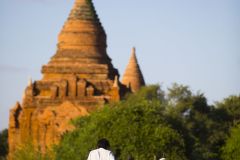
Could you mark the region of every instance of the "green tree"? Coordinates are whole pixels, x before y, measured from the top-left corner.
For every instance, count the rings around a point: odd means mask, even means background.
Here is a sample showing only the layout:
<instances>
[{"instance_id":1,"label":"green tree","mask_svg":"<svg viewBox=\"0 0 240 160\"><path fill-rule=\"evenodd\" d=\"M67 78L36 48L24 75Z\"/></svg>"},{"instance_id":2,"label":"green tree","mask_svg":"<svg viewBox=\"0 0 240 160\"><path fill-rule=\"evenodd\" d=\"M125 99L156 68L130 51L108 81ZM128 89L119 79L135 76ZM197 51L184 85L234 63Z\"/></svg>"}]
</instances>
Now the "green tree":
<instances>
[{"instance_id":1,"label":"green tree","mask_svg":"<svg viewBox=\"0 0 240 160\"><path fill-rule=\"evenodd\" d=\"M238 95L233 95L231 96L230 96L224 99L223 102L218 102L216 105L216 107L220 110L224 110L227 114L228 115L224 115L225 120L230 122L231 127L232 126L237 124L240 123L240 95L236 96Z\"/></svg>"},{"instance_id":2,"label":"green tree","mask_svg":"<svg viewBox=\"0 0 240 160\"><path fill-rule=\"evenodd\" d=\"M184 138L186 147L186 151L188 159L200 159L204 160L213 159L219 159L220 149L224 143L228 132L228 126L222 118L217 115L221 112L223 116L226 114L225 110L219 111L213 106L208 105L206 97L202 93L198 93L194 94L188 86L180 85L175 83L172 87L168 88L167 97L168 106L166 115L168 123L172 125Z\"/></svg>"},{"instance_id":3,"label":"green tree","mask_svg":"<svg viewBox=\"0 0 240 160\"><path fill-rule=\"evenodd\" d=\"M232 128L231 131L230 137L227 139L226 144L223 148L222 156L223 160L240 160L240 124L236 125L238 126Z\"/></svg>"},{"instance_id":4,"label":"green tree","mask_svg":"<svg viewBox=\"0 0 240 160\"><path fill-rule=\"evenodd\" d=\"M5 159L8 153L8 130L6 129L0 132L0 160L1 160Z\"/></svg>"},{"instance_id":5,"label":"green tree","mask_svg":"<svg viewBox=\"0 0 240 160\"><path fill-rule=\"evenodd\" d=\"M75 121L76 130L66 134L60 144L56 149L57 153L56 159L69 159L73 160L78 159L86 159L90 150L95 148L97 140L104 137L110 140L112 149L115 153L120 151L119 159L126 159L131 154L136 160L147 160L161 157L163 154L170 160L182 160L186 159L185 154L185 147L184 142L180 134L168 125L164 117L165 104L162 92L159 88L159 86L150 86L143 89L136 94L128 96L127 99L121 102L107 106L103 109L93 113L89 116L80 118Z\"/></svg>"},{"instance_id":6,"label":"green tree","mask_svg":"<svg viewBox=\"0 0 240 160\"><path fill-rule=\"evenodd\" d=\"M188 86L180 85L176 83L172 83L174 84L169 88L168 89L168 95L167 95L170 102L174 102L177 103L181 101L183 101L189 98L190 96L191 98L192 93Z\"/></svg>"}]
</instances>

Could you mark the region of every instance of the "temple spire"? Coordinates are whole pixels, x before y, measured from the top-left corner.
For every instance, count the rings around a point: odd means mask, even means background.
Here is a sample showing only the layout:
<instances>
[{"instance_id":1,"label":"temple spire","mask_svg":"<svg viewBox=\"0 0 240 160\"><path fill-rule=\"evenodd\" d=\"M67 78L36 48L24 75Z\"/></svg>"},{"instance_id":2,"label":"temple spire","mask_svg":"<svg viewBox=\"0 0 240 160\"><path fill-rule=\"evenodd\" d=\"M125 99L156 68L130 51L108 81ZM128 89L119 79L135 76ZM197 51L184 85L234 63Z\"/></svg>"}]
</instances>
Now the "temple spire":
<instances>
[{"instance_id":1,"label":"temple spire","mask_svg":"<svg viewBox=\"0 0 240 160\"><path fill-rule=\"evenodd\" d=\"M118 76L118 72L112 64L111 59L108 55L106 50L107 46L106 35L105 31L99 19L93 4L92 0L76 0L67 20L64 25L58 37L58 41L57 50L56 54L52 57L48 64L43 66L42 71L44 75L44 79L62 77L63 75L72 74L72 72L80 77L89 78L93 79L96 77L101 77L104 79L109 79L113 80L116 75Z\"/></svg>"},{"instance_id":2,"label":"temple spire","mask_svg":"<svg viewBox=\"0 0 240 160\"><path fill-rule=\"evenodd\" d=\"M97 14L93 3L92 0L75 0L74 6L73 7L66 22L65 23L62 30L59 35L58 42L58 49L60 50L64 49L65 50L78 50L84 54L84 52L89 51L93 52L96 51L95 53L90 53L86 54L92 57L97 58L102 57L106 58L106 35L103 27L102 26ZM100 46L101 49L100 49L95 46ZM87 47L89 46L93 48L91 48Z\"/></svg>"},{"instance_id":3,"label":"temple spire","mask_svg":"<svg viewBox=\"0 0 240 160\"><path fill-rule=\"evenodd\" d=\"M137 92L141 87L145 85L145 82L140 68L138 63L136 55L136 50L134 46L132 49L132 53L128 64L122 79L122 83L127 86L127 87L131 89L132 92Z\"/></svg>"}]
</instances>

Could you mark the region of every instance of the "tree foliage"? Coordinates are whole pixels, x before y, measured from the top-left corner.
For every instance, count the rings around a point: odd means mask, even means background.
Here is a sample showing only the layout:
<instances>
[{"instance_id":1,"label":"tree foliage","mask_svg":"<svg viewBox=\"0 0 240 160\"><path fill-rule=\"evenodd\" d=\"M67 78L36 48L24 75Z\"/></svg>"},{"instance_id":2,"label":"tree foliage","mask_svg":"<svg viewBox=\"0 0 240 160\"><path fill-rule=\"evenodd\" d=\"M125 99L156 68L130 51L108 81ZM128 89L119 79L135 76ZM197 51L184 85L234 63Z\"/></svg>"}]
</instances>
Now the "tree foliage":
<instances>
[{"instance_id":1,"label":"tree foliage","mask_svg":"<svg viewBox=\"0 0 240 160\"><path fill-rule=\"evenodd\" d=\"M231 130L231 134L229 138L227 139L226 144L223 148L222 157L225 160L240 160L240 124L236 125L238 126L232 128Z\"/></svg>"},{"instance_id":2,"label":"tree foliage","mask_svg":"<svg viewBox=\"0 0 240 160\"><path fill-rule=\"evenodd\" d=\"M104 137L110 140L114 152L119 155L119 159L126 159L130 154L136 159L149 159L158 158L164 155L169 159L182 159L221 160L222 147L225 143L229 133L230 127L239 122L240 108L240 100L239 96L231 96L218 103L214 106L207 103L207 98L201 93L193 93L188 86L175 84L165 92L158 86L150 86L144 88L136 94L127 96L126 100L110 105L94 113L87 117L78 118L75 122L76 130L71 133L66 134L57 149L57 158L69 159L86 159L89 151L95 148L95 144L97 140Z\"/></svg>"},{"instance_id":3,"label":"tree foliage","mask_svg":"<svg viewBox=\"0 0 240 160\"><path fill-rule=\"evenodd\" d=\"M240 113L240 98L237 96L231 96L227 98L222 102L217 104L216 106L208 105L206 97L201 93L199 92L195 94L191 92L188 86L175 84L170 88L168 90L168 94L166 95L168 104L167 107L167 114L168 122L184 137L186 148L186 154L188 159L201 159L205 160L212 159L220 159L221 148L224 144L228 134L232 122L237 120ZM231 112L233 110L236 112Z\"/></svg>"},{"instance_id":4,"label":"tree foliage","mask_svg":"<svg viewBox=\"0 0 240 160\"><path fill-rule=\"evenodd\" d=\"M8 130L6 129L0 132L0 160L1 160L5 159L8 153Z\"/></svg>"},{"instance_id":5,"label":"tree foliage","mask_svg":"<svg viewBox=\"0 0 240 160\"><path fill-rule=\"evenodd\" d=\"M217 107L218 109L223 111L225 114L223 118L226 118L223 120L230 122L230 125L235 125L239 123L240 123L240 95L236 96L238 95L233 95L231 96L230 96L224 99L223 102L219 102L217 103Z\"/></svg>"}]
</instances>

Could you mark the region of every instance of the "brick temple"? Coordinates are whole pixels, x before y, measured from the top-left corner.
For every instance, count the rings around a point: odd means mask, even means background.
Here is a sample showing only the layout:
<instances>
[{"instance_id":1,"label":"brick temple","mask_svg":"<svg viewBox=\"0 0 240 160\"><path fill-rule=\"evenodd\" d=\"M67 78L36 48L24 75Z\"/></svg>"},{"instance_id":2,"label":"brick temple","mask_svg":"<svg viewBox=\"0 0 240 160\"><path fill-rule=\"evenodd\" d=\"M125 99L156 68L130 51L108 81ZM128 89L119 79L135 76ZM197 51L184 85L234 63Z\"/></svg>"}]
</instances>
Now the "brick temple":
<instances>
[{"instance_id":1,"label":"brick temple","mask_svg":"<svg viewBox=\"0 0 240 160\"><path fill-rule=\"evenodd\" d=\"M11 154L15 151L17 147L22 145L31 140L35 146L39 148L43 152L53 144L58 143L61 137L65 132L75 129L69 122L76 117L88 115L95 110L104 106L104 104L119 101L123 98L126 93L131 92L137 92L141 86L145 85L144 79L136 58L135 48L133 48L131 57L121 83L119 80L119 74L117 69L113 65L110 58L107 54L106 50L107 46L106 39L106 34L95 10L91 0L76 0L74 5L58 37L57 50L48 63L42 67L43 79L32 82L30 79L24 93L22 103L17 102L10 112L9 125L9 159L11 159Z\"/></svg>"}]
</instances>

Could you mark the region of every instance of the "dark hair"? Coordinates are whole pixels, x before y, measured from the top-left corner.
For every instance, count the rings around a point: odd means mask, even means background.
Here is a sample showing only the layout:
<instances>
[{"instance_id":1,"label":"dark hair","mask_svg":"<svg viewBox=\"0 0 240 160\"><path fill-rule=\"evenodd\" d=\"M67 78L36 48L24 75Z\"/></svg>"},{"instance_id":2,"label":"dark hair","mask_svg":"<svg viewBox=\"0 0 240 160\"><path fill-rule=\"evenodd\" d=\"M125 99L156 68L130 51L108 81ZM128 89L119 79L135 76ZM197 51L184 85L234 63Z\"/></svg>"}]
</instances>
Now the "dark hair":
<instances>
[{"instance_id":1,"label":"dark hair","mask_svg":"<svg viewBox=\"0 0 240 160\"><path fill-rule=\"evenodd\" d=\"M131 155L129 155L128 158L128 160L134 160L133 156Z\"/></svg>"},{"instance_id":2,"label":"dark hair","mask_svg":"<svg viewBox=\"0 0 240 160\"><path fill-rule=\"evenodd\" d=\"M107 139L103 138L104 139L100 139L97 144L97 147L100 148L108 149L110 146L109 141Z\"/></svg>"}]
</instances>

